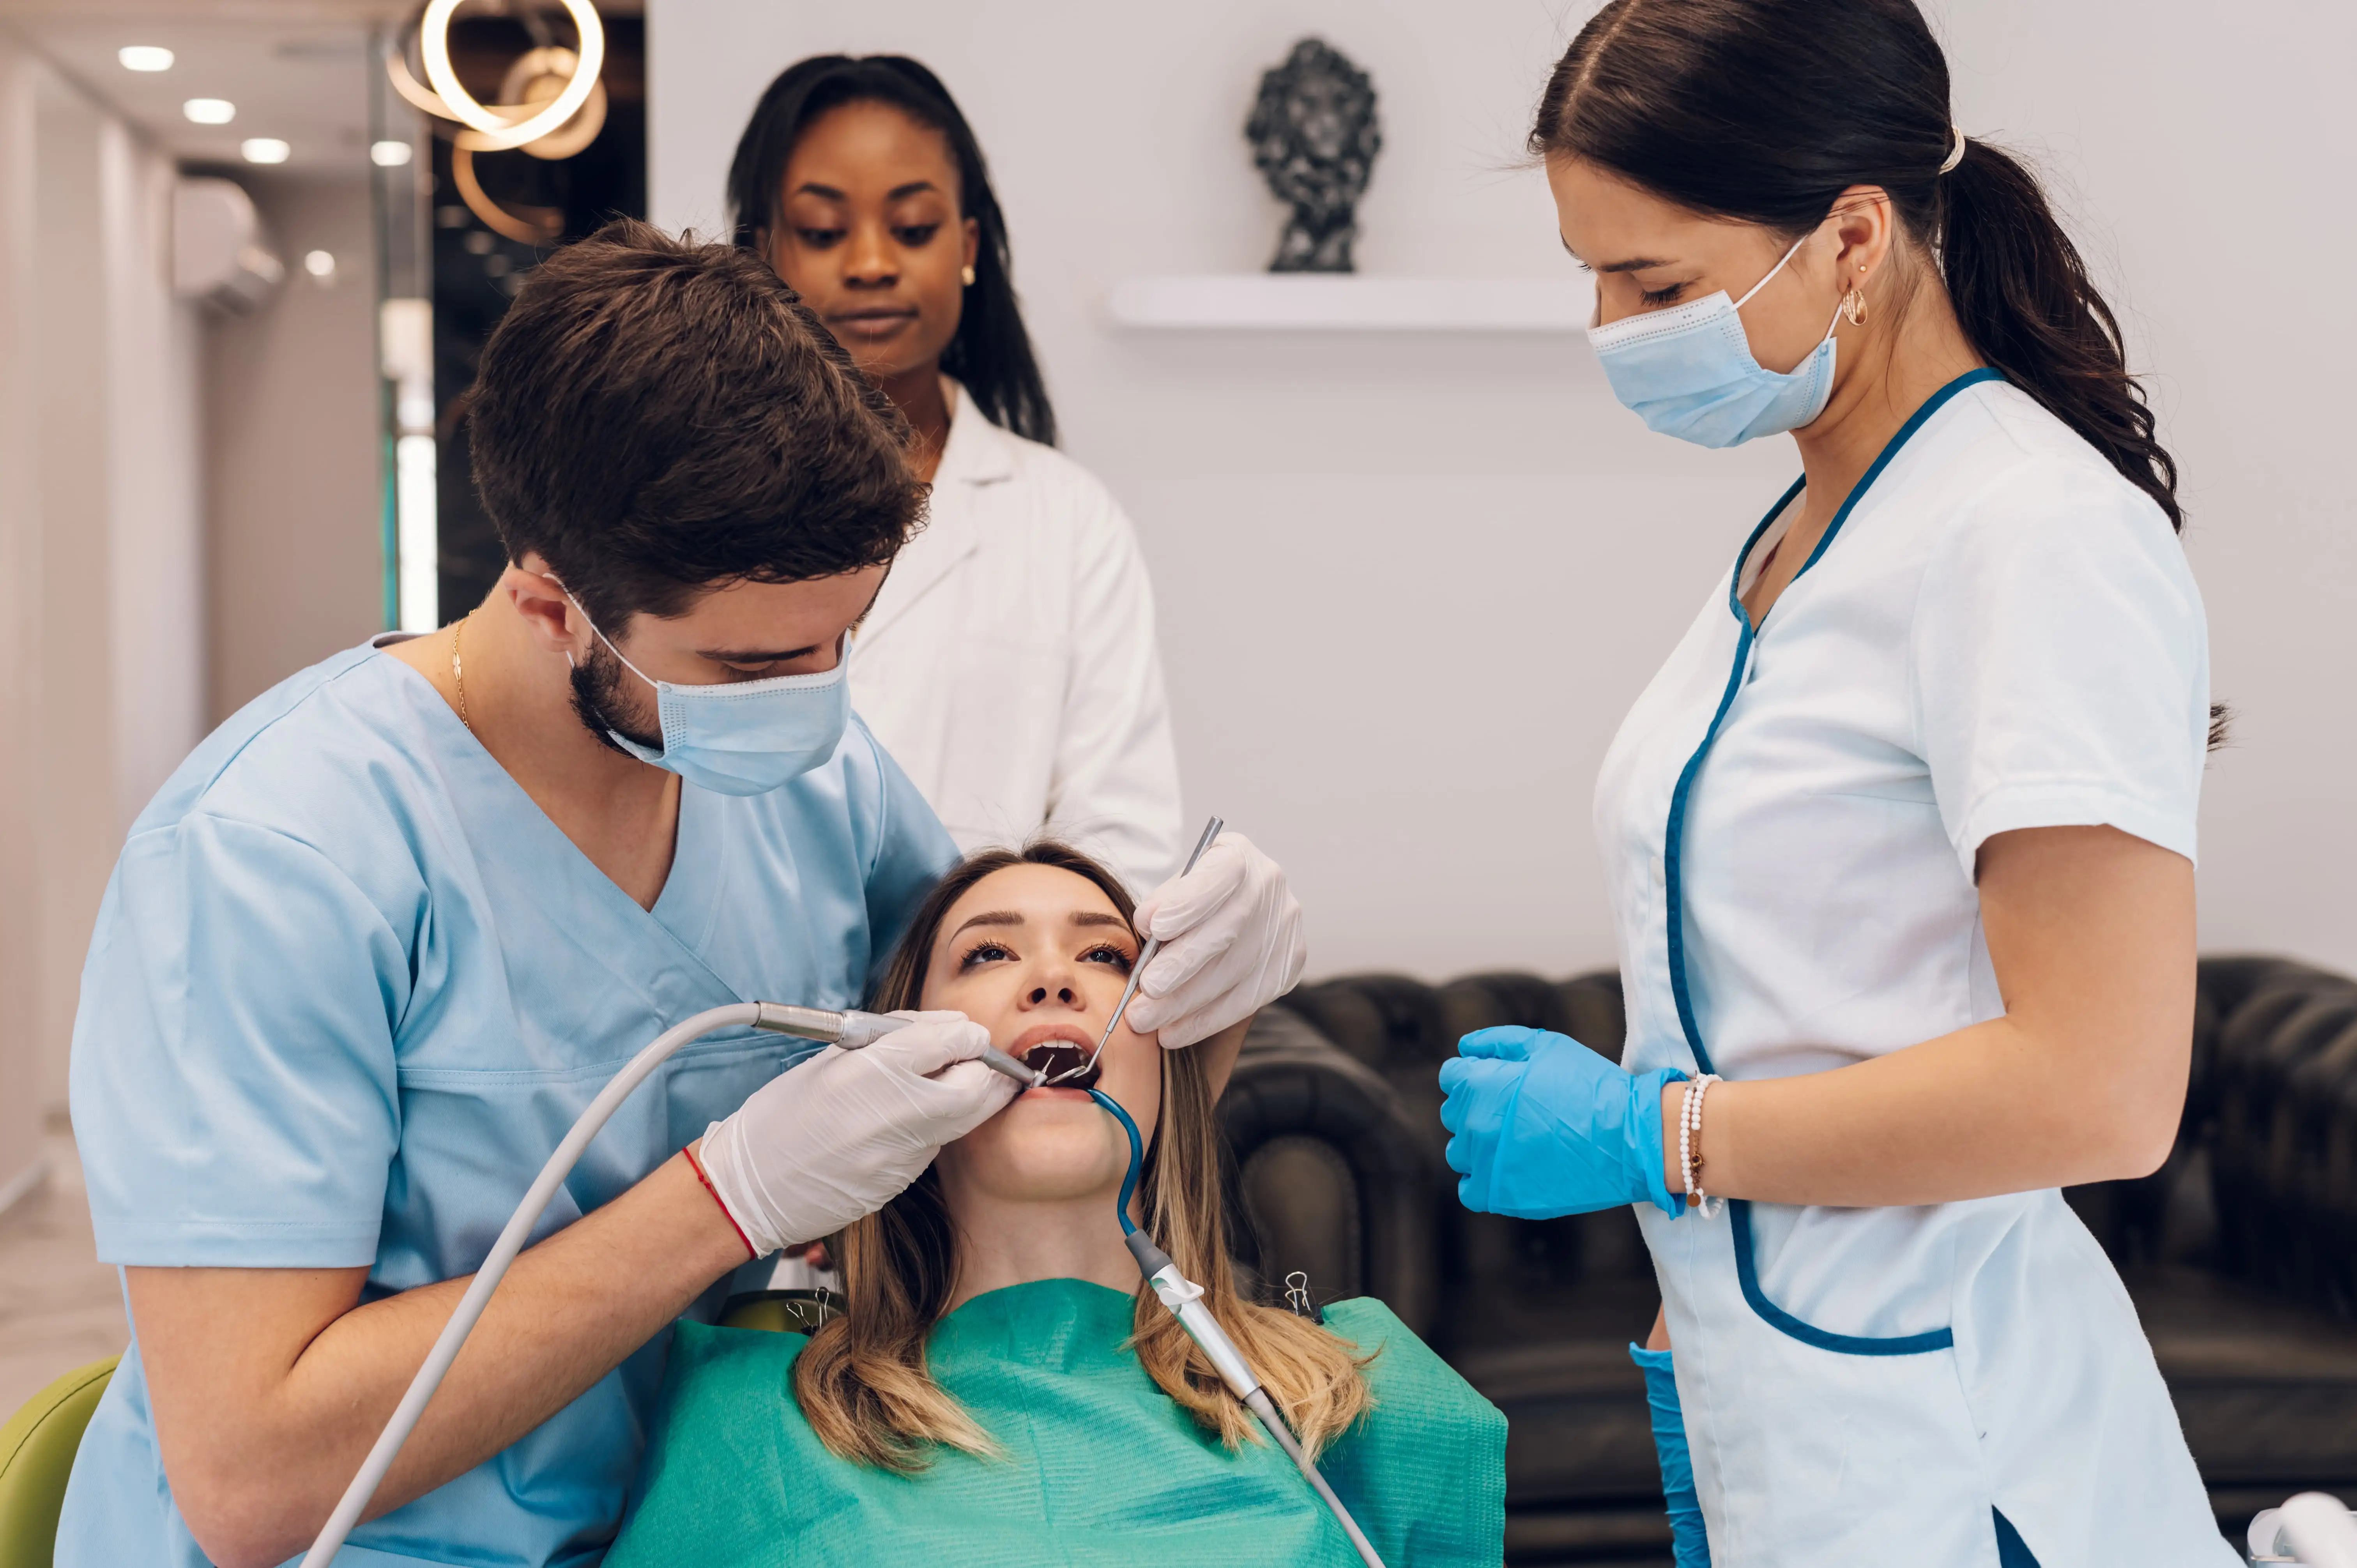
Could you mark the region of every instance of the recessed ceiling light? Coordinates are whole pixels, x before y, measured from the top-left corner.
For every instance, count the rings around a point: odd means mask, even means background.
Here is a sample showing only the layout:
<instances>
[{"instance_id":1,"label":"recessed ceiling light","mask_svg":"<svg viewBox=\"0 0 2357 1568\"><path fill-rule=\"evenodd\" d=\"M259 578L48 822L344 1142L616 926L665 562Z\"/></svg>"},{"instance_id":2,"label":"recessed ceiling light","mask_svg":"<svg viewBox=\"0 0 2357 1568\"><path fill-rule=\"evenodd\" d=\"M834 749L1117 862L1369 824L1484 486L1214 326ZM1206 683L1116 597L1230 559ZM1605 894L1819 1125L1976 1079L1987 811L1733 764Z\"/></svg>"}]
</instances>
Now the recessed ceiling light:
<instances>
[{"instance_id":1,"label":"recessed ceiling light","mask_svg":"<svg viewBox=\"0 0 2357 1568\"><path fill-rule=\"evenodd\" d=\"M371 161L378 166L392 167L405 166L412 161L413 148L409 143L396 140L380 140L372 144L371 149Z\"/></svg>"},{"instance_id":2,"label":"recessed ceiling light","mask_svg":"<svg viewBox=\"0 0 2357 1568\"><path fill-rule=\"evenodd\" d=\"M118 60L124 68L136 72L152 73L167 71L175 64L176 56L170 48L149 45L133 45L121 48L118 51Z\"/></svg>"},{"instance_id":3,"label":"recessed ceiling light","mask_svg":"<svg viewBox=\"0 0 2357 1568\"><path fill-rule=\"evenodd\" d=\"M306 272L314 278L323 281L332 277L337 268L336 259L332 253L324 250L312 250L304 254L303 264Z\"/></svg>"},{"instance_id":4,"label":"recessed ceiling light","mask_svg":"<svg viewBox=\"0 0 2357 1568\"><path fill-rule=\"evenodd\" d=\"M258 137L244 140L241 145L241 154L247 162L259 165L273 165L285 163L290 156L291 148L285 141L274 138Z\"/></svg>"},{"instance_id":5,"label":"recessed ceiling light","mask_svg":"<svg viewBox=\"0 0 2357 1568\"><path fill-rule=\"evenodd\" d=\"M236 112L234 104L228 101L215 98L194 98L184 102L183 114L190 123L205 125L217 125L229 124L234 119Z\"/></svg>"}]
</instances>

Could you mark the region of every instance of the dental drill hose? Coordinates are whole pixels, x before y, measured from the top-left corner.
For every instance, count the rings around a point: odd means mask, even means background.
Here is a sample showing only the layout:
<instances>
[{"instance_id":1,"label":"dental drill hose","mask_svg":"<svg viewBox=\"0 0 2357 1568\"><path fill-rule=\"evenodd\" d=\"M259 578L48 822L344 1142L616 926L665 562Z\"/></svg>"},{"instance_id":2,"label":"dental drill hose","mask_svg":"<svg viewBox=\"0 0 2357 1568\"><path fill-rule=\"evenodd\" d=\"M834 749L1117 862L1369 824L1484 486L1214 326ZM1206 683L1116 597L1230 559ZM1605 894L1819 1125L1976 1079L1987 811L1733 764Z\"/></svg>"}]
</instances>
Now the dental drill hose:
<instances>
[{"instance_id":1,"label":"dental drill hose","mask_svg":"<svg viewBox=\"0 0 2357 1568\"><path fill-rule=\"evenodd\" d=\"M301 1568L327 1568L360 1520L496 1290L564 1180L617 1109L660 1065L685 1045L720 1029L747 1026L847 1049L860 1049L910 1021L851 1010L834 1011L755 1001L701 1012L662 1034L617 1073L580 1115L542 1169L499 1236L371 1449L301 1563ZM1037 1085L1042 1075L993 1048L983 1056L986 1065L1028 1085ZM813 1052L801 1054L786 1064L790 1068Z\"/></svg>"},{"instance_id":2,"label":"dental drill hose","mask_svg":"<svg viewBox=\"0 0 2357 1568\"><path fill-rule=\"evenodd\" d=\"M1130 1144L1130 1162L1116 1202L1124 1240L1149 1286L1206 1356L1233 1395L1249 1409L1279 1448L1289 1457L1328 1507L1366 1568L1385 1568L1379 1554L1291 1432L1243 1357L1203 1302L1204 1287L1185 1278L1169 1256L1129 1219L1129 1206L1143 1170L1143 1142L1133 1118L1109 1095L1092 1087L1089 1095L1120 1122Z\"/></svg>"}]
</instances>

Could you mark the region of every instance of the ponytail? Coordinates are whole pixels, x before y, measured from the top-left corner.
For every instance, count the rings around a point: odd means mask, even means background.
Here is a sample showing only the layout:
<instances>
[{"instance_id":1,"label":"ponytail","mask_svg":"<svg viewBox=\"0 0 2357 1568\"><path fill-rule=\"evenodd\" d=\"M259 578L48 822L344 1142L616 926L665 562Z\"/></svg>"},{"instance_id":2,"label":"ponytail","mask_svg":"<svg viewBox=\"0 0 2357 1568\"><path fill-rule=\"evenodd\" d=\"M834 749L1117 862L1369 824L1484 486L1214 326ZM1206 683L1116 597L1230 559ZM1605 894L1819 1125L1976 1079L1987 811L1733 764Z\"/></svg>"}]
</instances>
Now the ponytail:
<instances>
[{"instance_id":1,"label":"ponytail","mask_svg":"<svg viewBox=\"0 0 2357 1568\"><path fill-rule=\"evenodd\" d=\"M1580 31L1547 81L1529 143L1534 154L1587 159L1694 212L1761 225L1792 240L1818 227L1845 188L1864 184L1883 188L1902 228L1938 258L1961 325L1979 354L2088 442L2181 530L2175 461L2154 436L2155 417L2126 364L2117 324L2031 174L2007 154L1969 141L1959 165L1943 169L1953 147L1947 62L1913 0L1611 0Z\"/></svg>"},{"instance_id":2,"label":"ponytail","mask_svg":"<svg viewBox=\"0 0 2357 1568\"><path fill-rule=\"evenodd\" d=\"M2082 256L2062 231L2035 177L2012 156L1985 144L1967 140L1961 163L1940 181L1939 257L1951 299L1962 328L1980 355L2075 431L2158 504L2175 530L2183 528L2175 460L2155 437L2155 417L2137 381L2126 369L2122 339L2114 313L2089 279Z\"/></svg>"}]
</instances>

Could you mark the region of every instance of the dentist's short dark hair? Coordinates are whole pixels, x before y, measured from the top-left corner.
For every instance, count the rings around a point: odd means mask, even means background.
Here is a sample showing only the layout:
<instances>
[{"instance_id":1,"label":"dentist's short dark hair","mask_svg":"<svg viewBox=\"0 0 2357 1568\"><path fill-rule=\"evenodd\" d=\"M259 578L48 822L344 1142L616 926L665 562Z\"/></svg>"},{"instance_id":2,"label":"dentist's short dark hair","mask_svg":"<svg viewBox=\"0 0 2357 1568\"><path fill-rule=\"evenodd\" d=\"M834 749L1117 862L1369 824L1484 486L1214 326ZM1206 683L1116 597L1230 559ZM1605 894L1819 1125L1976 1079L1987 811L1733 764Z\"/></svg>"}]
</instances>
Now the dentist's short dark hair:
<instances>
[{"instance_id":1,"label":"dentist's short dark hair","mask_svg":"<svg viewBox=\"0 0 2357 1568\"><path fill-rule=\"evenodd\" d=\"M683 614L703 592L737 581L788 582L830 577L888 563L922 518L927 489L909 463L909 426L793 292L759 258L728 244L700 244L626 218L554 254L534 268L486 347L468 406L475 480L511 563L539 553L599 626L618 636L631 614Z\"/></svg>"}]
</instances>

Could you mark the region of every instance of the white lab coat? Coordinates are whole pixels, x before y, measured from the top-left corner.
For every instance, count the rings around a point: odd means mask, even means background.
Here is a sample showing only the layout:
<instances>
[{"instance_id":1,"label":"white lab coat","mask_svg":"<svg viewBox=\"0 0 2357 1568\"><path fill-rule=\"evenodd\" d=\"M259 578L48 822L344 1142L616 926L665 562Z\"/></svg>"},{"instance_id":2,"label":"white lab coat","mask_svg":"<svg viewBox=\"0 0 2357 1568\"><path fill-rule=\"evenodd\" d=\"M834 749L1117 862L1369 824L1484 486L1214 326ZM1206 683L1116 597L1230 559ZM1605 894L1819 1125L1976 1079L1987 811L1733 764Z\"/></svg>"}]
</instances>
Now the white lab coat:
<instances>
[{"instance_id":1,"label":"white lab coat","mask_svg":"<svg viewBox=\"0 0 2357 1568\"><path fill-rule=\"evenodd\" d=\"M1799 484L1761 525L1626 721L1603 766L1595 813L1630 999L1624 1066L1762 1079L1829 1069L1903 1048L2003 1013L1980 925L1975 856L1994 833L2044 825L2105 823L2191 858L2208 718L2207 643L2201 605L2182 553L2158 508L2049 412L1986 371L1953 382L1896 435L1755 634L1738 598L1789 518ZM1997 1513L2047 1568L2221 1568L2231 1563L2133 1306L2102 1250L2055 1190L1908 1208L1843 1208L1733 1202L1717 1218L1638 1209L1662 1285L1700 1500L1717 1568L1908 1564L1912 1568L1998 1568Z\"/></svg>"},{"instance_id":2,"label":"white lab coat","mask_svg":"<svg viewBox=\"0 0 2357 1568\"><path fill-rule=\"evenodd\" d=\"M995 426L951 382L952 425L933 486L929 524L903 549L853 644L849 677L854 707L936 811L961 849L1018 844L1044 833L1098 856L1142 896L1178 868L1183 832L1178 772L1147 572L1132 526L1102 482L1059 452Z\"/></svg>"}]
</instances>

